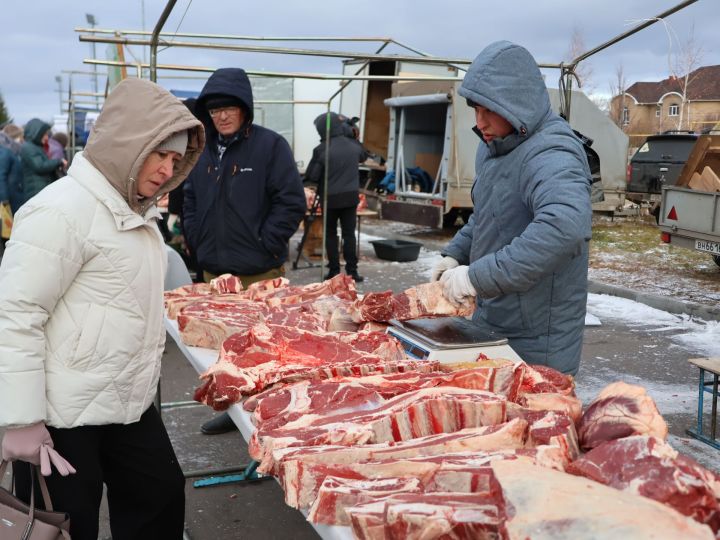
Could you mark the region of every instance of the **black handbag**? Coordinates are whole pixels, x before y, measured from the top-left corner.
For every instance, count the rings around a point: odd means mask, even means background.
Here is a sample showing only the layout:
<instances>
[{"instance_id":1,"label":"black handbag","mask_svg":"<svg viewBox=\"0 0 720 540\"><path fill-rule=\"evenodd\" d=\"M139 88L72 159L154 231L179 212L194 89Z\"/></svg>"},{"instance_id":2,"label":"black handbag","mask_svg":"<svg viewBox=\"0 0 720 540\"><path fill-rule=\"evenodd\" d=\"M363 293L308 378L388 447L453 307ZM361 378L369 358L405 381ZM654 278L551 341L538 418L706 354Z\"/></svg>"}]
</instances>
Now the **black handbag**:
<instances>
[{"instance_id":1,"label":"black handbag","mask_svg":"<svg viewBox=\"0 0 720 540\"><path fill-rule=\"evenodd\" d=\"M68 513L53 511L51 502L45 480L37 466L31 466L31 496L29 505L23 502L10 491L0 487L0 539L5 540L70 540L69 528L70 520ZM46 510L35 509L35 479L37 475ZM0 481L5 477L8 462L3 460L0 464Z\"/></svg>"}]
</instances>

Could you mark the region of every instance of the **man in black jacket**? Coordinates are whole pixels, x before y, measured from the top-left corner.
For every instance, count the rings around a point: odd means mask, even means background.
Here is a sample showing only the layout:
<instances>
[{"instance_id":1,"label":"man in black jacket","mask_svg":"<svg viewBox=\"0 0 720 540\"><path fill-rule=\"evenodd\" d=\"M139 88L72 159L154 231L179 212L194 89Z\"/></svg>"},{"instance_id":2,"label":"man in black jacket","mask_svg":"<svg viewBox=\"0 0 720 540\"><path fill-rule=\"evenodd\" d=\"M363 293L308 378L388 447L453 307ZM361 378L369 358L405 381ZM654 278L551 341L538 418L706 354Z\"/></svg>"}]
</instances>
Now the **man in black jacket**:
<instances>
[{"instance_id":1,"label":"man in black jacket","mask_svg":"<svg viewBox=\"0 0 720 540\"><path fill-rule=\"evenodd\" d=\"M253 98L251 84L244 70L237 68L223 68L212 73L195 103L195 114L205 125L207 142L199 161L184 184L183 227L189 247L195 255L207 281L220 274L231 273L239 277L245 287L254 282L284 276L284 264L288 256L288 240L297 229L307 208L301 180L290 147L282 136L266 128L253 124ZM233 429L234 425L228 415L224 414L204 424L202 429L205 434L221 433Z\"/></svg>"},{"instance_id":2,"label":"man in black jacket","mask_svg":"<svg viewBox=\"0 0 720 540\"><path fill-rule=\"evenodd\" d=\"M365 279L358 274L357 267L358 261L355 234L357 216L356 211L359 200L359 179L358 164L363 162L370 156L357 139L357 133L346 117L333 112L320 114L314 122L322 142L314 149L312 157L305 174L305 181L317 185L322 200L325 176L326 134L329 121L329 149L327 189L325 242L328 259L329 272L324 279L329 279L340 273L340 265L337 235L337 224L340 220L346 273L357 282L361 282Z\"/></svg>"}]
</instances>

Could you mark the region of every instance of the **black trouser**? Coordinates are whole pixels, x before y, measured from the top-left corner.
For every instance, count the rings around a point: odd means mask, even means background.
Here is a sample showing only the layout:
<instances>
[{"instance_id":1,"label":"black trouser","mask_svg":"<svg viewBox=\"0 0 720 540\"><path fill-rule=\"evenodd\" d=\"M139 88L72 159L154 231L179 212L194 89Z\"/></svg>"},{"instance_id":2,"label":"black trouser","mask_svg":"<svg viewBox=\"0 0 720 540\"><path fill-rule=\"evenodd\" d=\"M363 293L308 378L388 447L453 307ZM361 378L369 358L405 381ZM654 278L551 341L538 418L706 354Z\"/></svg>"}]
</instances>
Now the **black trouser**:
<instances>
[{"instance_id":1,"label":"black trouser","mask_svg":"<svg viewBox=\"0 0 720 540\"><path fill-rule=\"evenodd\" d=\"M78 473L62 478L53 467L53 474L46 479L54 510L69 512L71 520L70 534L73 540L98 540L99 514L104 482L107 487L111 531L113 540L154 540L158 539L181 540L184 528L185 481L164 426L154 406L150 406L137 423L126 425L83 426L69 429L48 428L56 450L75 467ZM13 465L18 496L28 503L30 496L30 472L28 463L16 461ZM35 499L42 507L42 498L37 486Z\"/></svg>"},{"instance_id":2,"label":"black trouser","mask_svg":"<svg viewBox=\"0 0 720 540\"><path fill-rule=\"evenodd\" d=\"M357 267L358 261L356 247L355 231L356 221L356 206L343 208L331 208L327 210L327 216L325 240L327 254L329 263L328 264L330 273L339 273L340 268L339 253L337 237L337 222L340 221L343 245L343 257L345 261L346 274L357 272Z\"/></svg>"}]
</instances>

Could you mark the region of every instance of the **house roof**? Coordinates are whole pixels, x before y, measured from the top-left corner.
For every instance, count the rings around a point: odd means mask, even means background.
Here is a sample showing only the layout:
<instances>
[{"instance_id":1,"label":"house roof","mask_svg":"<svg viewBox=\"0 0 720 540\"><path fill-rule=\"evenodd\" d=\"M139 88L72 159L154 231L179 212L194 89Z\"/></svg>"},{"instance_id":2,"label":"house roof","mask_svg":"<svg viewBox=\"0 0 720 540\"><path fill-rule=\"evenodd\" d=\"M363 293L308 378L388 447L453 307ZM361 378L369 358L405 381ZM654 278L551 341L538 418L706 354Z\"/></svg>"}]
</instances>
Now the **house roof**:
<instances>
[{"instance_id":1,"label":"house roof","mask_svg":"<svg viewBox=\"0 0 720 540\"><path fill-rule=\"evenodd\" d=\"M687 99L692 101L709 100L720 100L720 65L701 67L690 73L687 94ZM659 82L637 82L627 88L625 92L631 95L640 103L657 103L661 97L669 92L675 92L682 93L682 87L683 79L671 76Z\"/></svg>"}]
</instances>

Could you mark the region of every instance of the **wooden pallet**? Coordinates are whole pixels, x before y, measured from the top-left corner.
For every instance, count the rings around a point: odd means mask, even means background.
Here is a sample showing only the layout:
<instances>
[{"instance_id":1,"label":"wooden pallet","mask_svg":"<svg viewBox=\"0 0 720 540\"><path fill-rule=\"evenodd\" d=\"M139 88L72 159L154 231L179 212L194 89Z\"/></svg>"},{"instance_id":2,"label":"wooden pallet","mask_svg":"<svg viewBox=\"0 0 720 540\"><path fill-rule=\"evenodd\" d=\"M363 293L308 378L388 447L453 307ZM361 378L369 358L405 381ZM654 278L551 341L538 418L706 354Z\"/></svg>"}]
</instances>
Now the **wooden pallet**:
<instances>
[{"instance_id":1,"label":"wooden pallet","mask_svg":"<svg viewBox=\"0 0 720 540\"><path fill-rule=\"evenodd\" d=\"M716 174L720 174L720 135L704 135L699 137L680 175L676 184L679 187L688 187L695 172L701 176L705 167L710 167Z\"/></svg>"}]
</instances>

